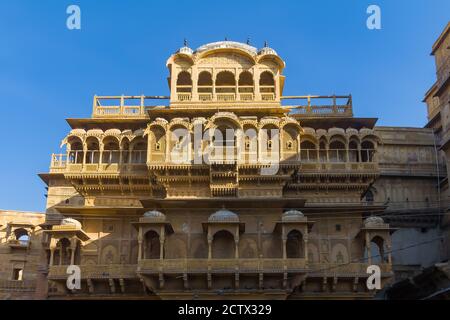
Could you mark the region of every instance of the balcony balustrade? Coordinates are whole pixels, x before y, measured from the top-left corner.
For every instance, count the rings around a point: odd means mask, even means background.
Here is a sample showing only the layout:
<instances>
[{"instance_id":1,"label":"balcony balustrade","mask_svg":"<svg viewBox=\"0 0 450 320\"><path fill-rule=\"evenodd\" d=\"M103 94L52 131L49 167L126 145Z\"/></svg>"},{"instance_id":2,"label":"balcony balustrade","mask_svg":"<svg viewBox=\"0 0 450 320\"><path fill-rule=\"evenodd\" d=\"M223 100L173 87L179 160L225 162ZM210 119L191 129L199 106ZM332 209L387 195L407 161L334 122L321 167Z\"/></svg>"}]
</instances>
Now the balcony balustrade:
<instances>
[{"instance_id":1,"label":"balcony balustrade","mask_svg":"<svg viewBox=\"0 0 450 320\"><path fill-rule=\"evenodd\" d=\"M34 280L10 280L0 279L0 291L24 292L34 292L36 289L36 281Z\"/></svg>"},{"instance_id":2,"label":"balcony balustrade","mask_svg":"<svg viewBox=\"0 0 450 320\"><path fill-rule=\"evenodd\" d=\"M80 265L81 275L81 279L98 279L121 278L136 278L136 271L137 265L132 265L111 264L109 265ZM68 265L59 265L55 266L50 266L48 270L49 271L48 275L49 279L66 279L68 276L67 271Z\"/></svg>"},{"instance_id":3,"label":"balcony balustrade","mask_svg":"<svg viewBox=\"0 0 450 320\"><path fill-rule=\"evenodd\" d=\"M80 265L82 279L136 278L138 273L148 274L169 273L197 273L201 274L208 273L287 273L307 273L311 276L323 277L324 276L347 276L352 277L359 276L363 277L368 275L367 271L368 263L306 263L304 258L283 259L279 258L258 258L254 259L148 259L140 260L137 265L123 265L119 264L101 265ZM54 280L63 280L67 279L68 275L67 271L68 265L58 265L48 267L48 278ZM392 273L392 266L387 263L378 264L383 274ZM15 285L20 281L13 281L10 286Z\"/></svg>"},{"instance_id":4,"label":"balcony balustrade","mask_svg":"<svg viewBox=\"0 0 450 320\"><path fill-rule=\"evenodd\" d=\"M273 102L277 100L277 96L275 92L274 86L260 86L260 91L256 95L253 86L222 86L198 85L196 94L192 94L191 87L178 89L175 97L178 102L193 102L194 100L200 102L246 102L258 100L265 102ZM171 98L167 96L94 96L93 109L93 118L148 118L148 111L155 108L168 107L164 105L154 105L147 103L151 100L167 100ZM281 97L281 100L295 99L300 100L307 100L307 105L282 106L288 110L290 115L296 115L302 117L349 117L353 116L352 107L352 97L350 96L287 96ZM448 63L443 66L439 72L439 77L443 82L448 76ZM332 100L331 104L323 103L324 100ZM346 99L346 102L338 103L341 99Z\"/></svg>"},{"instance_id":5,"label":"balcony balustrade","mask_svg":"<svg viewBox=\"0 0 450 320\"><path fill-rule=\"evenodd\" d=\"M108 172L127 171L146 170L147 150L122 151L114 150L105 150L101 152L97 150L81 151L83 150L69 151L68 154L52 154L50 168L50 173L79 172Z\"/></svg>"},{"instance_id":6,"label":"balcony balustrade","mask_svg":"<svg viewBox=\"0 0 450 320\"><path fill-rule=\"evenodd\" d=\"M31 244L31 241L29 240L23 240L11 239L7 241L8 246L12 249L26 249L30 248Z\"/></svg>"},{"instance_id":7,"label":"balcony balustrade","mask_svg":"<svg viewBox=\"0 0 450 320\"><path fill-rule=\"evenodd\" d=\"M366 276L368 275L367 270L370 264L366 263L345 263L341 264L335 263L311 263L308 265L309 269L309 275L312 276L316 275L317 276L358 276L356 275ZM392 266L387 263L378 264L382 273L392 273Z\"/></svg>"},{"instance_id":8,"label":"balcony balustrade","mask_svg":"<svg viewBox=\"0 0 450 320\"><path fill-rule=\"evenodd\" d=\"M210 164L226 164L259 165L270 163L290 164L301 165L303 169L313 171L336 170L340 171L377 170L378 166L375 149L348 150L344 149L301 149L299 153L295 151L285 151L281 154L275 150L260 152L238 152L238 148L231 146L213 146L203 158L208 160ZM126 151L104 150L101 154L99 150L79 151L71 151L67 154L51 154L50 173L87 172L120 172L141 171L147 169L147 150ZM193 150L187 153L182 150L178 151L174 150L169 156L170 158L166 161L164 152L153 152L152 157L154 163L193 164Z\"/></svg>"},{"instance_id":9,"label":"balcony balustrade","mask_svg":"<svg viewBox=\"0 0 450 320\"><path fill-rule=\"evenodd\" d=\"M146 259L142 260L138 263L139 269L141 273L204 273L208 272L217 273L233 273L237 272L244 273L257 273L261 272L268 273L297 272L306 272L306 264L305 259L300 258L298 259L162 259Z\"/></svg>"}]
</instances>

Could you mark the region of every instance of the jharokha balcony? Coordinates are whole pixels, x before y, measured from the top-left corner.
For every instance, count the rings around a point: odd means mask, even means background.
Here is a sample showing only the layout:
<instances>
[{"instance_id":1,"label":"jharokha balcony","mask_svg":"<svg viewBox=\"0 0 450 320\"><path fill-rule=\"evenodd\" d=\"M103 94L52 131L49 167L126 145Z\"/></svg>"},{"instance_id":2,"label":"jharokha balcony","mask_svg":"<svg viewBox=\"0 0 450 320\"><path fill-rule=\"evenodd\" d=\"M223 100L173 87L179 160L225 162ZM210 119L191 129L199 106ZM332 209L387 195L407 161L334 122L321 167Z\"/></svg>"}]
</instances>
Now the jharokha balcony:
<instances>
[{"instance_id":1,"label":"jharokha balcony","mask_svg":"<svg viewBox=\"0 0 450 320\"><path fill-rule=\"evenodd\" d=\"M225 149L221 147L219 152L211 152L202 164L224 164L259 165L278 163L282 165L297 165L302 169L306 171L375 171L379 169L376 159L376 149L301 149L300 153L292 152L285 152L282 160L273 154L265 153L238 152L238 148L232 147L227 147L225 152L221 152ZM151 165L172 164L194 164L192 152L184 154L175 151L170 155L168 160L156 161L147 161L147 150L129 151L120 150L86 151L77 150L62 154L51 154L50 173L59 173L82 172L90 173L103 172L134 172L146 170L147 164Z\"/></svg>"},{"instance_id":2,"label":"jharokha balcony","mask_svg":"<svg viewBox=\"0 0 450 320\"><path fill-rule=\"evenodd\" d=\"M307 273L318 276L337 274L338 275L349 275L354 276L361 275L367 277L367 271L368 263L348 263L344 264L334 263L306 263L305 259L278 259L263 258L259 259L144 259L140 261L135 265L80 265L82 279L136 278L138 274L168 274L199 273L203 274L208 273L282 273L286 272ZM49 278L54 280L61 279L67 279L67 269L69 265L56 265L49 267ZM386 263L379 264L382 273L387 273L391 272L391 265Z\"/></svg>"}]
</instances>

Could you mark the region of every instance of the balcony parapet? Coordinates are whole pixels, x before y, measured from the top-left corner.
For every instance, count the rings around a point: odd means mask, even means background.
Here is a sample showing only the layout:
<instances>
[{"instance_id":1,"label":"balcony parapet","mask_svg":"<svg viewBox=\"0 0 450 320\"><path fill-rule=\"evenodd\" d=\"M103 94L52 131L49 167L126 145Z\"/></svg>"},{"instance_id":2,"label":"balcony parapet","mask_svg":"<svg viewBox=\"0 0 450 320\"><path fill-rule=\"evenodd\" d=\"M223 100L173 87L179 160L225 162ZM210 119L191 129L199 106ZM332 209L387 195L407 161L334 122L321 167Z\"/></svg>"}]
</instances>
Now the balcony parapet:
<instances>
[{"instance_id":1,"label":"balcony parapet","mask_svg":"<svg viewBox=\"0 0 450 320\"><path fill-rule=\"evenodd\" d=\"M29 249L31 245L31 241L22 241L14 239L11 239L7 241L8 246L12 249Z\"/></svg>"},{"instance_id":2,"label":"balcony parapet","mask_svg":"<svg viewBox=\"0 0 450 320\"><path fill-rule=\"evenodd\" d=\"M333 263L309 263L309 276L313 276L320 277L326 276L330 277L337 276L346 277L344 276L354 277L359 276L364 277L368 277L367 268L370 265L367 263L347 263L343 264ZM377 264L380 268L382 274L390 274L392 271L392 266L387 263Z\"/></svg>"},{"instance_id":3,"label":"balcony parapet","mask_svg":"<svg viewBox=\"0 0 450 320\"><path fill-rule=\"evenodd\" d=\"M117 265L112 264L108 265L80 265L82 279L108 279L113 278L117 279L130 278L137 278L136 272L137 266L135 265ZM50 266L48 270L48 278L53 280L62 279L67 279L68 276L67 271L68 265L60 265L56 266Z\"/></svg>"},{"instance_id":4,"label":"balcony parapet","mask_svg":"<svg viewBox=\"0 0 450 320\"><path fill-rule=\"evenodd\" d=\"M157 100L167 100L170 98L166 96L147 96L143 95L139 96L94 96L93 103L93 111L92 118L114 118L118 117L129 118L148 118L148 111L156 107L165 107L167 106L155 105L148 105L147 102Z\"/></svg>"},{"instance_id":5,"label":"balcony parapet","mask_svg":"<svg viewBox=\"0 0 450 320\"><path fill-rule=\"evenodd\" d=\"M140 273L228 273L261 273L304 272L306 271L306 263L305 259L166 259L162 260L156 259L145 259L140 261L138 265Z\"/></svg>"},{"instance_id":6,"label":"balcony parapet","mask_svg":"<svg viewBox=\"0 0 450 320\"><path fill-rule=\"evenodd\" d=\"M196 273L200 274L209 273L278 273L291 272L306 273L312 277L334 276L343 277L368 277L367 271L368 263L349 263L345 264L329 263L306 263L306 260L302 258L294 259L272 259L268 258L266 259L153 259L146 259L139 261L137 265L80 265L82 279L114 279L137 278L138 274L181 273ZM52 280L65 280L68 276L67 271L68 265L49 266L48 278ZM387 276L392 273L392 266L387 263L379 264L382 274ZM11 285L18 283L18 281L13 281ZM0 279L0 289L2 284Z\"/></svg>"},{"instance_id":7,"label":"balcony parapet","mask_svg":"<svg viewBox=\"0 0 450 320\"><path fill-rule=\"evenodd\" d=\"M286 100L290 99L303 101L306 100L307 104L305 105L284 106L284 108L289 109L289 115L292 116L316 118L317 117L353 117L352 102L352 95L336 96L315 96L309 95L307 96L286 96L282 97L282 100Z\"/></svg>"},{"instance_id":8,"label":"balcony parapet","mask_svg":"<svg viewBox=\"0 0 450 320\"><path fill-rule=\"evenodd\" d=\"M36 287L36 281L34 280L10 280L0 279L0 291L4 291L23 292L31 292L35 291Z\"/></svg>"}]
</instances>

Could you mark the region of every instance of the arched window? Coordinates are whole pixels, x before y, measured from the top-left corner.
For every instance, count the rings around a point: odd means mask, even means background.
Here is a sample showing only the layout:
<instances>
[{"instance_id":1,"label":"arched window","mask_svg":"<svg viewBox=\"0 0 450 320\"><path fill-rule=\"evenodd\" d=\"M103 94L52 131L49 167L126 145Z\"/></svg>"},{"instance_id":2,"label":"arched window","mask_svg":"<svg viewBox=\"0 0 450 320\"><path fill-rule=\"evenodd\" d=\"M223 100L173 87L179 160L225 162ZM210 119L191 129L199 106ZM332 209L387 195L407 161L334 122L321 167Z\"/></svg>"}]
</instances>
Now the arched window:
<instances>
[{"instance_id":1,"label":"arched window","mask_svg":"<svg viewBox=\"0 0 450 320\"><path fill-rule=\"evenodd\" d=\"M72 164L79 164L83 163L83 159L84 155L83 146L81 139L77 137L70 137L68 143L69 148L70 150L69 155L68 162Z\"/></svg>"},{"instance_id":2,"label":"arched window","mask_svg":"<svg viewBox=\"0 0 450 320\"><path fill-rule=\"evenodd\" d=\"M359 158L358 145L356 141L350 141L349 146L349 161L352 162L359 162L360 160Z\"/></svg>"},{"instance_id":3,"label":"arched window","mask_svg":"<svg viewBox=\"0 0 450 320\"><path fill-rule=\"evenodd\" d=\"M372 191L370 190L366 192L365 199L368 205L369 204L373 204L374 200L374 195Z\"/></svg>"},{"instance_id":4,"label":"arched window","mask_svg":"<svg viewBox=\"0 0 450 320\"><path fill-rule=\"evenodd\" d=\"M97 138L95 137L88 137L86 140L87 148L86 159L86 163L90 164L94 164L99 163L100 155L99 146L99 142Z\"/></svg>"},{"instance_id":5,"label":"arched window","mask_svg":"<svg viewBox=\"0 0 450 320\"><path fill-rule=\"evenodd\" d=\"M238 87L239 85L239 93L253 93L254 84L253 79L253 75L248 71L243 71L239 76Z\"/></svg>"},{"instance_id":6,"label":"arched window","mask_svg":"<svg viewBox=\"0 0 450 320\"><path fill-rule=\"evenodd\" d=\"M236 83L234 74L232 72L228 71L222 71L217 74L216 79L215 85L216 89L216 93L235 93L235 87Z\"/></svg>"},{"instance_id":7,"label":"arched window","mask_svg":"<svg viewBox=\"0 0 450 320\"><path fill-rule=\"evenodd\" d=\"M362 162L372 162L375 151L374 144L370 141L363 141L361 145L361 158Z\"/></svg>"},{"instance_id":8,"label":"arched window","mask_svg":"<svg viewBox=\"0 0 450 320\"><path fill-rule=\"evenodd\" d=\"M286 252L287 258L303 258L304 256L304 248L303 237L301 233L297 230L293 230L288 233L287 237L286 246Z\"/></svg>"},{"instance_id":9,"label":"arched window","mask_svg":"<svg viewBox=\"0 0 450 320\"><path fill-rule=\"evenodd\" d=\"M341 141L337 140L330 142L329 149L329 158L330 162L345 162L346 160L346 155L345 144Z\"/></svg>"},{"instance_id":10,"label":"arched window","mask_svg":"<svg viewBox=\"0 0 450 320\"><path fill-rule=\"evenodd\" d=\"M259 86L260 84L260 92L263 93L275 93L275 84L274 77L272 73L268 71L265 71L260 74Z\"/></svg>"},{"instance_id":11,"label":"arched window","mask_svg":"<svg viewBox=\"0 0 450 320\"><path fill-rule=\"evenodd\" d=\"M14 231L15 239L19 241L21 245L26 246L28 245L30 240L30 236L27 230L23 229L24 228L19 228Z\"/></svg>"},{"instance_id":12,"label":"arched window","mask_svg":"<svg viewBox=\"0 0 450 320\"><path fill-rule=\"evenodd\" d=\"M54 265L70 265L70 257L71 259L70 250L70 242L67 238L63 238L58 241L58 242L56 246L56 250L54 252Z\"/></svg>"},{"instance_id":13,"label":"arched window","mask_svg":"<svg viewBox=\"0 0 450 320\"><path fill-rule=\"evenodd\" d=\"M221 230L214 234L212 245L212 258L219 259L230 259L235 258L235 247L234 236L229 231Z\"/></svg>"},{"instance_id":14,"label":"arched window","mask_svg":"<svg viewBox=\"0 0 450 320\"><path fill-rule=\"evenodd\" d=\"M301 161L306 162L317 162L317 150L316 146L313 142L306 140L307 141L302 141L300 145L301 151Z\"/></svg>"},{"instance_id":15,"label":"arched window","mask_svg":"<svg viewBox=\"0 0 450 320\"><path fill-rule=\"evenodd\" d=\"M132 144L131 163L138 164L142 164L146 163L147 157L147 139L141 138L143 137L139 137L132 141Z\"/></svg>"},{"instance_id":16,"label":"arched window","mask_svg":"<svg viewBox=\"0 0 450 320\"><path fill-rule=\"evenodd\" d=\"M120 155L119 141L116 138L112 137L108 137L103 140L104 147L102 159L102 163L104 164L108 164L119 163Z\"/></svg>"},{"instance_id":17,"label":"arched window","mask_svg":"<svg viewBox=\"0 0 450 320\"><path fill-rule=\"evenodd\" d=\"M184 93L190 93L192 90L192 81L190 73L186 71L183 71L178 74L176 85L177 87L177 92Z\"/></svg>"},{"instance_id":18,"label":"arched window","mask_svg":"<svg viewBox=\"0 0 450 320\"><path fill-rule=\"evenodd\" d=\"M379 236L376 236L371 239L370 244L370 249L371 263L373 264L377 264L384 263L388 261L388 256L385 249L385 243L384 239ZM365 255L364 257L366 261L368 258L367 247L365 250Z\"/></svg>"},{"instance_id":19,"label":"arched window","mask_svg":"<svg viewBox=\"0 0 450 320\"><path fill-rule=\"evenodd\" d=\"M207 71L203 71L199 73L197 85L198 83L198 93L212 93L212 88L213 82L212 77L210 72Z\"/></svg>"},{"instance_id":20,"label":"arched window","mask_svg":"<svg viewBox=\"0 0 450 320\"><path fill-rule=\"evenodd\" d=\"M160 259L160 249L161 251L160 243L160 239L159 234L154 231L149 231L145 234L144 253L144 259Z\"/></svg>"}]
</instances>

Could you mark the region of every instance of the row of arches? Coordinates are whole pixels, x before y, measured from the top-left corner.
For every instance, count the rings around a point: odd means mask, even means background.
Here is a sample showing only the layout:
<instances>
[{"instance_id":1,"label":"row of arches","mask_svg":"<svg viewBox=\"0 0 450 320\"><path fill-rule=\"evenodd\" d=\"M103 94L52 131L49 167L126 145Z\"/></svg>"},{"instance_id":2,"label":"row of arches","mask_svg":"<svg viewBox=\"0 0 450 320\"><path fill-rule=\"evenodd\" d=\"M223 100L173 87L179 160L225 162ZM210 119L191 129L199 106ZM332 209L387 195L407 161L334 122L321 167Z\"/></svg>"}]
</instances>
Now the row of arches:
<instances>
[{"instance_id":1,"label":"row of arches","mask_svg":"<svg viewBox=\"0 0 450 320\"><path fill-rule=\"evenodd\" d=\"M81 263L80 244L78 240L72 240L72 241L67 238L61 238L56 242L56 246L50 249L49 264L50 266L57 265L74 265L72 264L78 265Z\"/></svg>"},{"instance_id":2,"label":"row of arches","mask_svg":"<svg viewBox=\"0 0 450 320\"><path fill-rule=\"evenodd\" d=\"M68 163L79 164L96 164L100 163L105 164L141 164L146 163L147 157L147 139L142 137L138 137L130 141L129 139L125 138L121 140L113 136L107 136L102 139L92 136L87 137L84 141L79 137L75 136L68 137L67 145Z\"/></svg>"},{"instance_id":3,"label":"row of arches","mask_svg":"<svg viewBox=\"0 0 450 320\"><path fill-rule=\"evenodd\" d=\"M198 78L193 80L191 74L187 71L182 71L177 75L176 86L177 93L192 93L193 89L193 83L196 81L197 93L254 93L255 83L256 81L259 85L259 92L264 93L275 93L275 82L274 75L269 71L263 71L255 82L254 75L248 71L243 71L237 75L230 71L225 70L217 73L214 79L212 74L208 71L202 71L198 74Z\"/></svg>"},{"instance_id":4,"label":"row of arches","mask_svg":"<svg viewBox=\"0 0 450 320\"><path fill-rule=\"evenodd\" d=\"M213 235L211 251L213 259L234 259L236 255L235 237L232 233L226 230L220 230ZM374 236L370 241L369 245L364 246L364 251L361 261L368 261L370 255L371 263L375 264L386 263L389 261L389 251L385 240L379 236ZM303 235L300 231L294 229L287 234L286 245L286 255L287 259L298 259L305 258L305 247ZM149 231L145 234L144 255L143 259L161 259L161 250L160 239L158 233L154 231ZM330 262L339 264L350 263L348 248L341 244L336 244L332 249L330 256ZM319 258L318 249L313 245L308 245L308 258L311 263L319 263ZM245 251L242 255L245 257ZM164 252L162 257L165 257Z\"/></svg>"},{"instance_id":5,"label":"row of arches","mask_svg":"<svg viewBox=\"0 0 450 320\"><path fill-rule=\"evenodd\" d=\"M234 259L236 256L236 249L237 251L235 235L227 230L219 230L212 235L211 250L211 259ZM286 243L286 254L288 259L294 259L305 258L304 238L301 232L297 230L293 230L288 233ZM152 230L148 230L144 236L144 242L143 259L160 259L165 257L164 252L161 255L161 247L163 251L164 247L160 245L160 237L158 233Z\"/></svg>"}]
</instances>

